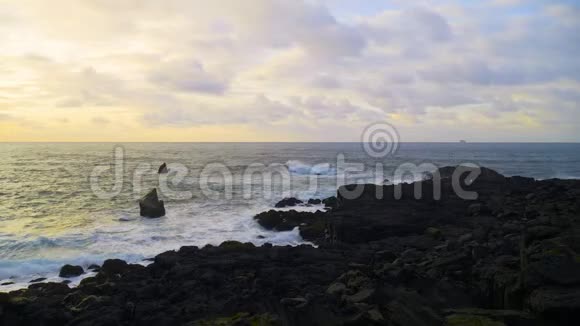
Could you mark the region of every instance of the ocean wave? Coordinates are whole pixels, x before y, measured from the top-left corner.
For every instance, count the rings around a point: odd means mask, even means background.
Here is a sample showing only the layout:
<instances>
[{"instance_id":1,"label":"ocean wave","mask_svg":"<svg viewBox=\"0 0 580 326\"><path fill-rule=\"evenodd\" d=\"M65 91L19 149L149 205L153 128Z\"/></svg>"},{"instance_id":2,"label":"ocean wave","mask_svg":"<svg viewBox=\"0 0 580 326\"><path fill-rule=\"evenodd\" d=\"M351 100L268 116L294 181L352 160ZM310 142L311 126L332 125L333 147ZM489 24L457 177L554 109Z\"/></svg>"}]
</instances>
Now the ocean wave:
<instances>
[{"instance_id":1,"label":"ocean wave","mask_svg":"<svg viewBox=\"0 0 580 326\"><path fill-rule=\"evenodd\" d=\"M91 264L98 263L102 263L104 257L78 257L78 259L41 259L19 260L0 260L0 278L1 282L9 282L7 281L21 282L29 280L33 278L43 277L47 277L47 272L57 274L61 267L66 264L79 264L86 268Z\"/></svg>"},{"instance_id":2,"label":"ocean wave","mask_svg":"<svg viewBox=\"0 0 580 326\"><path fill-rule=\"evenodd\" d=\"M298 175L332 175L336 174L336 169L332 168L329 163L321 163L313 165L308 164L298 160L288 160L285 165L289 168L290 173Z\"/></svg>"},{"instance_id":3,"label":"ocean wave","mask_svg":"<svg viewBox=\"0 0 580 326\"><path fill-rule=\"evenodd\" d=\"M580 179L580 175L566 174L558 174L548 177L539 177L534 179L539 180L548 180L553 179L572 180L578 180Z\"/></svg>"},{"instance_id":4,"label":"ocean wave","mask_svg":"<svg viewBox=\"0 0 580 326\"><path fill-rule=\"evenodd\" d=\"M59 283L66 280L70 282L69 286L77 286L83 279L96 275L96 273L88 270L89 266L94 264L101 265L107 259L116 257L106 257L102 255L84 255L80 257L73 257L66 259L40 259L18 260L0 260L0 285L0 292L8 292L28 287L31 280L42 278L42 282L54 282ZM58 276L60 268L65 264L80 265L86 272L80 276L69 278L62 278ZM124 260L145 265L149 263L142 258L132 255L126 255L117 257Z\"/></svg>"},{"instance_id":5,"label":"ocean wave","mask_svg":"<svg viewBox=\"0 0 580 326\"><path fill-rule=\"evenodd\" d=\"M300 235L298 226L292 230L283 232L271 231L266 232L262 234L262 238L256 238L249 241L259 246L268 243L274 243L280 246L287 246L285 245L296 246L306 244L314 246L312 243L304 241Z\"/></svg>"},{"instance_id":6,"label":"ocean wave","mask_svg":"<svg viewBox=\"0 0 580 326\"><path fill-rule=\"evenodd\" d=\"M126 211L110 212L109 218L103 218L99 215L93 224L88 224L84 229L54 237L41 237L7 238L0 245L3 249L8 249L9 255L5 255L0 263L0 283L15 282L7 286L0 286L0 292L26 287L29 281L36 278L47 278L47 280L62 281L57 277L60 267L65 264L79 265L86 269L91 264L100 264L107 258L119 258L131 263L141 263L145 260L165 251L176 250L183 246L194 246L202 247L207 244L217 245L227 240L253 243L258 246L267 243L279 246L309 244L300 237L298 229L286 232L276 232L263 229L253 218L255 214L273 207L263 201L244 208L224 202L215 202L211 207L201 203L180 204L168 203L168 215L162 219L147 219L138 217L137 213L130 213ZM120 222L129 218L133 221ZM312 206L304 209L314 210Z\"/></svg>"}]
</instances>

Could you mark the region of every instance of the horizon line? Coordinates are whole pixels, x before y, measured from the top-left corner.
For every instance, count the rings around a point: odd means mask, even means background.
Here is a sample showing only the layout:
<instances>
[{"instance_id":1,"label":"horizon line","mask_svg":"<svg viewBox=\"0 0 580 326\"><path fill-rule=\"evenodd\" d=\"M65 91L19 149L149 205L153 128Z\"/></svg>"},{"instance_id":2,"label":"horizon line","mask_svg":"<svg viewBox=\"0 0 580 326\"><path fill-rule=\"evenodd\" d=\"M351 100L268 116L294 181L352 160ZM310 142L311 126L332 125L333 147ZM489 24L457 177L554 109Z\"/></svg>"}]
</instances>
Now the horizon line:
<instances>
[{"instance_id":1,"label":"horizon line","mask_svg":"<svg viewBox=\"0 0 580 326\"><path fill-rule=\"evenodd\" d=\"M119 143L144 143L159 144L182 143L219 144L217 143L246 144L273 144L277 143L284 144L300 143L325 144L351 144L364 143L359 141L0 141L0 144L49 144L60 143L64 144L69 143L76 144L91 143L89 144L108 143L114 144ZM455 141L401 141L400 144L426 143L441 144L580 144L580 141L469 141L465 142Z\"/></svg>"}]
</instances>

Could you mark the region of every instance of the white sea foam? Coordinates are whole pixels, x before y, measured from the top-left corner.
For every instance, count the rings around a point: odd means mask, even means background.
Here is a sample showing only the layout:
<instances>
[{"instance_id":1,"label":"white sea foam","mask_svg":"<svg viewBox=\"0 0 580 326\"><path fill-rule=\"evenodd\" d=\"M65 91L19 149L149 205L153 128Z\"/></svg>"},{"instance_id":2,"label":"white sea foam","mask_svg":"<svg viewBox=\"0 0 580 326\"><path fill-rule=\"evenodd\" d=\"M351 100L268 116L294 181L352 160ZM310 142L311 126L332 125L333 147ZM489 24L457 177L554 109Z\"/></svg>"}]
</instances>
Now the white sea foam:
<instances>
[{"instance_id":1,"label":"white sea foam","mask_svg":"<svg viewBox=\"0 0 580 326\"><path fill-rule=\"evenodd\" d=\"M332 175L336 174L336 169L332 168L329 163L323 163L311 165L298 160L290 160L285 163L291 173L298 175Z\"/></svg>"},{"instance_id":2,"label":"white sea foam","mask_svg":"<svg viewBox=\"0 0 580 326\"><path fill-rule=\"evenodd\" d=\"M95 273L90 271L80 276L71 278L62 278L58 276L58 271L61 266L68 263L80 264L85 270L89 265L87 261L103 262L103 259L99 257L79 257L79 259L67 260L59 260L37 259L25 261L21 260L13 261L0 261L0 284L5 283L10 283L12 284L0 285L0 292L7 292L28 287L31 283L29 281L40 278L47 278L41 282L62 282L66 280L70 281L70 286L75 286L79 284L82 279L95 275ZM52 271L57 271L56 274Z\"/></svg>"},{"instance_id":3,"label":"white sea foam","mask_svg":"<svg viewBox=\"0 0 580 326\"><path fill-rule=\"evenodd\" d=\"M566 179L579 180L580 178L580 176L576 175L560 174L555 174L554 176L538 178L535 179L540 180L558 179Z\"/></svg>"},{"instance_id":4,"label":"white sea foam","mask_svg":"<svg viewBox=\"0 0 580 326\"><path fill-rule=\"evenodd\" d=\"M116 212L108 218L98 214L89 228L53 237L42 236L34 240L29 238L21 240L13 248L15 257L21 252L26 252L33 257L26 259L5 259L0 262L0 283L14 282L14 284L0 286L0 292L9 291L29 286L30 279L47 278L44 282L52 281L59 282L66 280L57 276L60 269L64 264L81 265L85 270L92 264L101 265L105 259L118 258L134 263L142 263L147 259L165 251L176 250L183 246L193 246L218 245L226 240L249 242L259 245L267 243L283 246L290 245L310 244L301 238L298 228L285 232L276 232L263 229L253 218L255 214L273 208L267 203L256 203L250 205L239 203L218 202L166 204L168 215L157 219L140 218L136 210ZM319 206L299 206L292 209L307 211L315 211L324 207ZM73 287L85 277L93 275L89 273L77 278L69 279ZM52 253L46 250L49 243ZM53 258L35 258L48 256Z\"/></svg>"}]
</instances>

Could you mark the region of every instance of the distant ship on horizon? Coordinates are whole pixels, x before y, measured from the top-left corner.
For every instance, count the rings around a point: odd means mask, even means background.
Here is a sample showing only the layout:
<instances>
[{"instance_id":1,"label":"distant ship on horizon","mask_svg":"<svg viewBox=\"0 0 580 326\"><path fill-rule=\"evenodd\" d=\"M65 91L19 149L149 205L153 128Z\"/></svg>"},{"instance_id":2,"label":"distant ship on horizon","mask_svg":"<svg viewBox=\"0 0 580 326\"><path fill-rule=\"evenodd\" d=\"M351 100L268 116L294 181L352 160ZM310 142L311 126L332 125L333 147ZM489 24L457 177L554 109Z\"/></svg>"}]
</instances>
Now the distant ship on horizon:
<instances>
[{"instance_id":1,"label":"distant ship on horizon","mask_svg":"<svg viewBox=\"0 0 580 326\"><path fill-rule=\"evenodd\" d=\"M468 142L465 140L460 140L459 142L463 144Z\"/></svg>"}]
</instances>

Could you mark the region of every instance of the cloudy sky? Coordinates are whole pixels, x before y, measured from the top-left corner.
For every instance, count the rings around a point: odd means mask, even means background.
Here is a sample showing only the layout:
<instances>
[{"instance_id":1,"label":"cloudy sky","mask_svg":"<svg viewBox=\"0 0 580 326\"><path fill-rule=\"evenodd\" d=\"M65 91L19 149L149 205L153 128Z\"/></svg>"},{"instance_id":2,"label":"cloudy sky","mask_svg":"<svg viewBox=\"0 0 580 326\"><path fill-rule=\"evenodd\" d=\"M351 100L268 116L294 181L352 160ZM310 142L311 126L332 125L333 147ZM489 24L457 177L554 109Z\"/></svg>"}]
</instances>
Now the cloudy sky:
<instances>
[{"instance_id":1,"label":"cloudy sky","mask_svg":"<svg viewBox=\"0 0 580 326\"><path fill-rule=\"evenodd\" d=\"M386 121L398 128L402 141L580 141L580 1L508 0L469 1L327 0L163 0L0 0L0 141L358 141L362 131L370 123Z\"/></svg>"}]
</instances>

